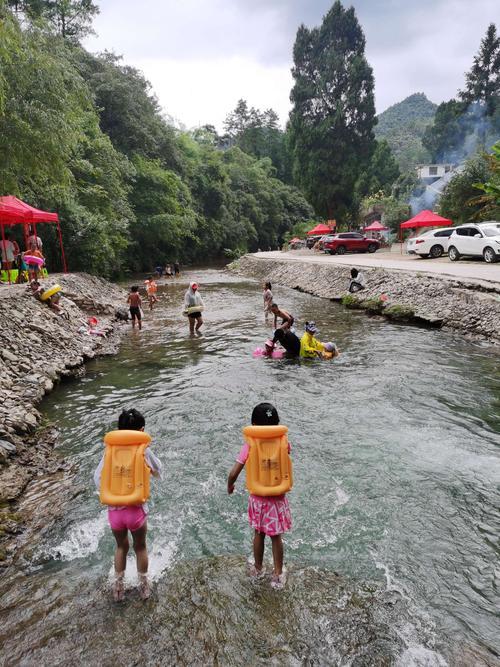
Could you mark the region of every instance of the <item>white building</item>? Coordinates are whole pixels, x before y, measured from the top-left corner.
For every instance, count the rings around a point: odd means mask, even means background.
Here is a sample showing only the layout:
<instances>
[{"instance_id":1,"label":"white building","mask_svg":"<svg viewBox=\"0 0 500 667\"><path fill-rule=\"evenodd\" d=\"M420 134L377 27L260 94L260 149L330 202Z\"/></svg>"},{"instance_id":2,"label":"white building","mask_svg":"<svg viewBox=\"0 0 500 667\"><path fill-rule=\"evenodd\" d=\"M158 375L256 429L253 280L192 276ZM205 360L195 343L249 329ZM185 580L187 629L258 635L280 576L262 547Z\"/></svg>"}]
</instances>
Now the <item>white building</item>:
<instances>
[{"instance_id":1,"label":"white building","mask_svg":"<svg viewBox=\"0 0 500 667\"><path fill-rule=\"evenodd\" d=\"M421 164L416 167L417 173L418 178L425 181L434 180L441 178L448 173L453 169L455 165L451 164L441 163L443 164Z\"/></svg>"}]
</instances>

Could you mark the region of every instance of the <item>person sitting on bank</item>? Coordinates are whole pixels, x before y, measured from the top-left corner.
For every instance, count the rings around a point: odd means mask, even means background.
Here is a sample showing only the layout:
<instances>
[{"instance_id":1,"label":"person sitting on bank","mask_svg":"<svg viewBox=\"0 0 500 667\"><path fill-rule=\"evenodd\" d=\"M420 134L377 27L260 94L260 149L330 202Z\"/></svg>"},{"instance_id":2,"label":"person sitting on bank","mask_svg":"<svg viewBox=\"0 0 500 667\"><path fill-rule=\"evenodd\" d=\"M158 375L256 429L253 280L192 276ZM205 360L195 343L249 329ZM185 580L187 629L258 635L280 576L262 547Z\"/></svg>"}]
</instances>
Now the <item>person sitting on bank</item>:
<instances>
[{"instance_id":1,"label":"person sitting on bank","mask_svg":"<svg viewBox=\"0 0 500 667\"><path fill-rule=\"evenodd\" d=\"M354 293L365 289L366 285L364 277L362 273L355 268L351 268L351 278L350 283L348 288L350 293Z\"/></svg>"},{"instance_id":2,"label":"person sitting on bank","mask_svg":"<svg viewBox=\"0 0 500 667\"><path fill-rule=\"evenodd\" d=\"M275 330L278 326L278 318L283 319L280 328L285 330L289 329L293 326L294 318L291 314L284 310L280 309L276 303L272 303L270 308L271 312L274 316L274 324Z\"/></svg>"},{"instance_id":3,"label":"person sitting on bank","mask_svg":"<svg viewBox=\"0 0 500 667\"><path fill-rule=\"evenodd\" d=\"M323 358L324 346L321 342L314 337L314 334L319 333L314 321L306 322L305 332L300 341L300 356L304 358Z\"/></svg>"}]
</instances>

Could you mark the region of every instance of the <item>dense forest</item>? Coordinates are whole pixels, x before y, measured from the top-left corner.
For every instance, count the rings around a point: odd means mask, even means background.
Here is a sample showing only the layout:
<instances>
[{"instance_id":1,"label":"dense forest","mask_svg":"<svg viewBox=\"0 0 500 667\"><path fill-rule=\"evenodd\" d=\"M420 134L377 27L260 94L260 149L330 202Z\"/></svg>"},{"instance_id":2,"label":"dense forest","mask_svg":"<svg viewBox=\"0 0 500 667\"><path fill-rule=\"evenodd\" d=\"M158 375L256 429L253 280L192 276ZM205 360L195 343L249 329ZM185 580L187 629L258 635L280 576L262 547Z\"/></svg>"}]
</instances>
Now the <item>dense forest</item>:
<instances>
[{"instance_id":1,"label":"dense forest","mask_svg":"<svg viewBox=\"0 0 500 667\"><path fill-rule=\"evenodd\" d=\"M297 188L280 180L271 157L246 152L237 143L221 151L216 134L210 127L183 133L168 125L143 75L112 54L91 55L78 42L88 29L96 7L90 2L38 2L0 4L0 192L16 195L36 206L58 211L71 269L85 269L105 275L116 275L125 270L146 270L160 262L179 260L185 262L236 254L251 249L275 247L293 225L314 218L314 211ZM56 258L54 232L48 224L43 230L49 254ZM269 116L266 121L274 126L277 120Z\"/></svg>"},{"instance_id":2,"label":"dense forest","mask_svg":"<svg viewBox=\"0 0 500 667\"><path fill-rule=\"evenodd\" d=\"M482 151L460 182L443 200L448 208L464 198L460 185L475 194L474 216L494 211L497 157L485 154L500 134L500 43L493 23L489 28L458 98L435 107L421 92L375 117L373 72L365 56L365 38L353 8L347 9L337 0L318 27L299 26L293 50L292 110L285 130L273 109L258 110L242 99L228 115L221 135L210 124L185 132L168 123L144 75L112 53L90 54L81 44L99 7L91 0L0 0L0 194L15 194L32 205L59 212L70 267L113 277L127 271L148 270L161 261L191 262L238 255L249 250L279 246L286 239L320 219L333 218L344 227L359 227L368 211L380 211L383 221L394 228L409 215L408 203L417 184L413 165L424 158L441 159L453 152L458 161ZM57 254L54 230L47 225L43 235L49 258L55 267Z\"/></svg>"}]
</instances>

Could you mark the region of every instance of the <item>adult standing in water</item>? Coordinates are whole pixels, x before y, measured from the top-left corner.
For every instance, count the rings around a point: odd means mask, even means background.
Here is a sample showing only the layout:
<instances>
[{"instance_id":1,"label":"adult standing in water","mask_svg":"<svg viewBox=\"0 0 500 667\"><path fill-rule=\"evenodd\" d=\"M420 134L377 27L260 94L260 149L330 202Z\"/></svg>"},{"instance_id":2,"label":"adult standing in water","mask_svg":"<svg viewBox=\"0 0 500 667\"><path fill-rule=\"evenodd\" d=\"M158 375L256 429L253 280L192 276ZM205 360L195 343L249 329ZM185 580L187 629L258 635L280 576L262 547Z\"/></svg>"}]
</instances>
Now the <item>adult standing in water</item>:
<instances>
[{"instance_id":1,"label":"adult standing in water","mask_svg":"<svg viewBox=\"0 0 500 667\"><path fill-rule=\"evenodd\" d=\"M204 306L202 298L198 290L198 284L195 282L191 282L189 287L185 294L184 301L184 313L188 316L190 333L193 334L199 330L203 323L202 317L202 313Z\"/></svg>"}]
</instances>

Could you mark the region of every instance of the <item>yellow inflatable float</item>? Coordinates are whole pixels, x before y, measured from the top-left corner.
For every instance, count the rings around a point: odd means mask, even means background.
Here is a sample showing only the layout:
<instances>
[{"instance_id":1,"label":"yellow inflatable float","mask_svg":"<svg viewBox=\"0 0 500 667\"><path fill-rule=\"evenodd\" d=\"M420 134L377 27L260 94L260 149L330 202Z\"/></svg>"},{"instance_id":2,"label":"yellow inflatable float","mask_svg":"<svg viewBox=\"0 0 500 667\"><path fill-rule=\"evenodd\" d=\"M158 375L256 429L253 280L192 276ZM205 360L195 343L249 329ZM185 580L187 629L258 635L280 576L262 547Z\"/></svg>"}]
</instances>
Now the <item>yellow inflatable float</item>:
<instances>
[{"instance_id":1,"label":"yellow inflatable float","mask_svg":"<svg viewBox=\"0 0 500 667\"><path fill-rule=\"evenodd\" d=\"M151 437L143 431L129 430L116 430L106 434L104 441L106 447L100 487L100 503L111 506L125 506L140 505L148 500L150 493L150 470L145 461L145 450L151 441Z\"/></svg>"},{"instance_id":2,"label":"yellow inflatable float","mask_svg":"<svg viewBox=\"0 0 500 667\"><path fill-rule=\"evenodd\" d=\"M259 496L278 496L290 491L293 485L292 465L288 450L288 427L280 425L272 426L248 426L243 429L244 437L249 446L249 455L245 466L246 470L246 486L250 493Z\"/></svg>"},{"instance_id":3,"label":"yellow inflatable float","mask_svg":"<svg viewBox=\"0 0 500 667\"><path fill-rule=\"evenodd\" d=\"M62 287L58 284L56 284L44 291L40 298L43 302L49 299L54 295L62 290Z\"/></svg>"}]
</instances>

